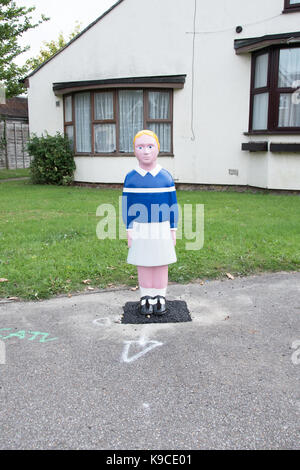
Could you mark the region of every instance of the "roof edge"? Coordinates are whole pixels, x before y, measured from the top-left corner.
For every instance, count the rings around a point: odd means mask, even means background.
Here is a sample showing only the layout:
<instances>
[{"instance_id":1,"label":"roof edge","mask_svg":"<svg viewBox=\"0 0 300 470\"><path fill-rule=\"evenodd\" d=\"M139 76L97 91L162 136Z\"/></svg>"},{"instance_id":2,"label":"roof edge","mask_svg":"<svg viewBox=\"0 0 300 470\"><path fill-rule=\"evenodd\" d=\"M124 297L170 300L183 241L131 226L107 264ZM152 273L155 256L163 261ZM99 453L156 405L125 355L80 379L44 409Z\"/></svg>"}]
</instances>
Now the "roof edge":
<instances>
[{"instance_id":1,"label":"roof edge","mask_svg":"<svg viewBox=\"0 0 300 470\"><path fill-rule=\"evenodd\" d=\"M65 92L74 90L78 88L90 88L107 87L111 86L114 87L119 86L123 87L127 85L127 86L150 85L156 85L164 87L165 86L177 88L183 88L186 78L186 74L179 75L174 75L152 76L137 77L115 78L95 80L83 81L63 82L59 82L53 83L53 91L58 94L64 94Z\"/></svg>"},{"instance_id":2,"label":"roof edge","mask_svg":"<svg viewBox=\"0 0 300 470\"><path fill-rule=\"evenodd\" d=\"M28 79L36 73L45 65L49 62L64 50L76 40L101 20L107 15L115 8L121 3L125 0L119 0L114 4L100 16L85 28L73 38L62 48L51 57L44 62L34 70L28 75L21 80L20 81L21 83L25 83Z\"/></svg>"},{"instance_id":3,"label":"roof edge","mask_svg":"<svg viewBox=\"0 0 300 470\"><path fill-rule=\"evenodd\" d=\"M269 45L282 43L283 44L297 42L299 42L300 34L300 30L295 32L282 33L266 35L258 37L247 38L237 39L234 40L234 48L237 54L248 52L252 52L253 51Z\"/></svg>"}]
</instances>

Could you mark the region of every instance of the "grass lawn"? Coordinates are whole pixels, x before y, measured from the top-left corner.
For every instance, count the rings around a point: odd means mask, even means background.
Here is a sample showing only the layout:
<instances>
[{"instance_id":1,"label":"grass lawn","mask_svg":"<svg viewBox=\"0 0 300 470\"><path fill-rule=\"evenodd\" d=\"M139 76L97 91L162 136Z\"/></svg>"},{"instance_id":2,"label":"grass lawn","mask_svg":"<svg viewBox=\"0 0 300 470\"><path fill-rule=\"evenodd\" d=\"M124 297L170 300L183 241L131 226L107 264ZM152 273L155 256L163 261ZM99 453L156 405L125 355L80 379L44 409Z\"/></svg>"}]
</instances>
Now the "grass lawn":
<instances>
[{"instance_id":1,"label":"grass lawn","mask_svg":"<svg viewBox=\"0 0 300 470\"><path fill-rule=\"evenodd\" d=\"M15 296L26 300L48 298L59 293L67 293L86 289L88 285L82 282L90 279L88 286L101 288L113 285L137 286L136 267L126 264L127 240L98 240L95 229L102 218L96 216L96 208L103 203L112 203L118 213L120 190L34 185L25 180L0 183L0 278L9 280L0 283L0 298ZM169 266L169 280L184 283L192 280L223 277L229 272L233 275L245 275L265 271L300 271L300 197L296 195L277 195L266 193L209 192L201 191L178 191L178 201L182 207L186 204L204 204L204 247L197 251L186 251L185 246L189 240L179 239L176 247L178 262Z\"/></svg>"},{"instance_id":2,"label":"grass lawn","mask_svg":"<svg viewBox=\"0 0 300 470\"><path fill-rule=\"evenodd\" d=\"M4 169L0 169L0 180L4 179L15 178L24 177L28 177L30 173L29 167L25 169L8 169L10 170Z\"/></svg>"}]
</instances>

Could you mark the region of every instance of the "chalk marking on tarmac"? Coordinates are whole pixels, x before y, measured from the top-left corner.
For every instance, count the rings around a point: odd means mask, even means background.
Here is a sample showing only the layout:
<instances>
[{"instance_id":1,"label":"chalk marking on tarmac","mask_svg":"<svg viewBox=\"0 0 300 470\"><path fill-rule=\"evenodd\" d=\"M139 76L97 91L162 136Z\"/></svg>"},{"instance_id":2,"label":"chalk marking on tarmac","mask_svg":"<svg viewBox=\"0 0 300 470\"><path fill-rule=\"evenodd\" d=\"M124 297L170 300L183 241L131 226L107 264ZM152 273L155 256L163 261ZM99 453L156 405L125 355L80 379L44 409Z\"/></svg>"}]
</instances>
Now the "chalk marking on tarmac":
<instances>
[{"instance_id":1,"label":"chalk marking on tarmac","mask_svg":"<svg viewBox=\"0 0 300 470\"><path fill-rule=\"evenodd\" d=\"M138 359L147 353L151 350L159 346L163 346L163 343L158 341L152 340L148 340L145 334L142 334L139 340L135 341L137 340L124 341L124 347L122 355L122 361L128 363L136 361ZM144 349L128 358L128 356L131 344L136 344Z\"/></svg>"},{"instance_id":2,"label":"chalk marking on tarmac","mask_svg":"<svg viewBox=\"0 0 300 470\"><path fill-rule=\"evenodd\" d=\"M51 341L52 341L59 339L57 337L53 338L48 338L50 334L48 333L41 332L37 331L18 330L18 331L11 333L10 333L6 336L2 336L4 335L0 334L0 339L1 337L3 341L4 340L15 337L21 339L27 339L28 341L32 341L36 339L39 336L43 337L37 342L41 343L45 343ZM0 332L6 331L10 331L13 329L11 328L2 328L1 327ZM32 337L28 337L29 334Z\"/></svg>"},{"instance_id":3,"label":"chalk marking on tarmac","mask_svg":"<svg viewBox=\"0 0 300 470\"><path fill-rule=\"evenodd\" d=\"M93 324L100 326L110 326L111 324L111 319L107 317L103 317L105 318L100 318L93 320Z\"/></svg>"},{"instance_id":4,"label":"chalk marking on tarmac","mask_svg":"<svg viewBox=\"0 0 300 470\"><path fill-rule=\"evenodd\" d=\"M291 346L292 348L297 350L292 354L291 358L292 362L294 365L298 365L300 364L300 340L297 340L293 342ZM298 347L299 349L297 349Z\"/></svg>"}]
</instances>

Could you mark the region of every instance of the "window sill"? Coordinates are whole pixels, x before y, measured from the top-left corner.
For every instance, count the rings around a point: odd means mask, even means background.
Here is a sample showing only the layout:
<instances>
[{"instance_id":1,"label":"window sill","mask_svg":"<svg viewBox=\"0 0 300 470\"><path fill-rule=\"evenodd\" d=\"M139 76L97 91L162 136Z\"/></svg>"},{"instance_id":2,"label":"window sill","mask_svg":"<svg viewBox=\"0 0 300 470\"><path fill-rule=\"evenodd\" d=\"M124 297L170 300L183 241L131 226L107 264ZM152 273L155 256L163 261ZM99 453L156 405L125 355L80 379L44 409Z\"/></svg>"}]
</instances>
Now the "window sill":
<instances>
[{"instance_id":1,"label":"window sill","mask_svg":"<svg viewBox=\"0 0 300 470\"><path fill-rule=\"evenodd\" d=\"M293 131L290 130L286 131L248 131L243 133L243 135L249 136L262 135L300 135L300 130L297 130Z\"/></svg>"},{"instance_id":2,"label":"window sill","mask_svg":"<svg viewBox=\"0 0 300 470\"><path fill-rule=\"evenodd\" d=\"M296 12L300 12L300 6L296 7L287 9L284 9L282 12L283 14Z\"/></svg>"}]
</instances>

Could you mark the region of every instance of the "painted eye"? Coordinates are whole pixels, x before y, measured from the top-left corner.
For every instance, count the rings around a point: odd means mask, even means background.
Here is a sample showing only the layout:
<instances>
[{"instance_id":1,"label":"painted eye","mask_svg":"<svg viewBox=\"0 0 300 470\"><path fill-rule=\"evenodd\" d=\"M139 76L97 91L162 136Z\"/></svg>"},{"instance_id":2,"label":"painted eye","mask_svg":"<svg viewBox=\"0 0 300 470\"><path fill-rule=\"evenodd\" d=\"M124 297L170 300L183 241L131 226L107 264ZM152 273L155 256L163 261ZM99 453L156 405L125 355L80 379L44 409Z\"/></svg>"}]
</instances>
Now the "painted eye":
<instances>
[{"instance_id":1,"label":"painted eye","mask_svg":"<svg viewBox=\"0 0 300 470\"><path fill-rule=\"evenodd\" d=\"M140 150L142 150L142 147L140 146L137 148Z\"/></svg>"},{"instance_id":2,"label":"painted eye","mask_svg":"<svg viewBox=\"0 0 300 470\"><path fill-rule=\"evenodd\" d=\"M152 149L154 147L151 145L149 145L149 148Z\"/></svg>"}]
</instances>

